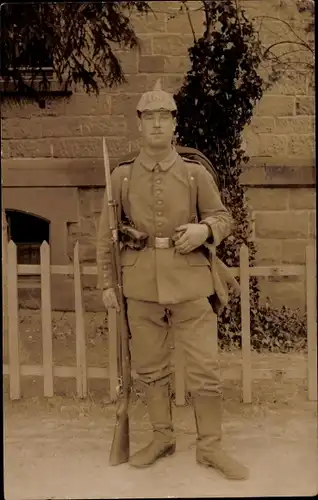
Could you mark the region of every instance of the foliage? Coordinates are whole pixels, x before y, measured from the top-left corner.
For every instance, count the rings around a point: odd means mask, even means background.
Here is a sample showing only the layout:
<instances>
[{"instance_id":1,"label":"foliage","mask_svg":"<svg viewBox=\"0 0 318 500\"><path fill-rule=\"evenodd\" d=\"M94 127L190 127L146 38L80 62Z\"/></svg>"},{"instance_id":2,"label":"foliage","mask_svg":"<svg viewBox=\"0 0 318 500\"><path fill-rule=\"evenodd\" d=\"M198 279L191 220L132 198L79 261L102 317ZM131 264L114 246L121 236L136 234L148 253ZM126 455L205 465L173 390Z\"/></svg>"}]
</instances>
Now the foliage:
<instances>
[{"instance_id":1,"label":"foliage","mask_svg":"<svg viewBox=\"0 0 318 500\"><path fill-rule=\"evenodd\" d=\"M257 309L251 310L251 348L259 352L269 351L274 352L283 352L300 351L306 349L307 341L307 334L306 315L299 312L301 311L291 309L284 306L281 308L273 307L269 302L264 305L258 305ZM221 350L229 350L241 347L242 342L241 331L235 319L228 308L225 312L226 321L219 324L219 342Z\"/></svg>"},{"instance_id":2,"label":"foliage","mask_svg":"<svg viewBox=\"0 0 318 500\"><path fill-rule=\"evenodd\" d=\"M258 307L257 316L251 324L252 333L251 337L252 345L256 350L266 348L272 351L287 352L296 348L301 349L306 346L307 330L305 314L301 314L299 310L294 310L282 305L282 308L273 307L269 303Z\"/></svg>"},{"instance_id":3,"label":"foliage","mask_svg":"<svg viewBox=\"0 0 318 500\"><path fill-rule=\"evenodd\" d=\"M138 46L138 40L131 24L129 16L133 10L144 13L150 10L147 2L134 0L129 2L119 1L110 1L98 3L36 3L23 5L7 3L1 7L1 75L6 83L13 82L15 89L24 94L34 96L38 95L36 80L38 80L39 88L45 91L50 88L50 82L43 67L53 67L54 72L64 90L68 90L74 82L82 84L86 92L98 93L100 85L112 86L126 82L120 63L114 51L115 47L121 49L131 49ZM27 67L28 73L24 72Z\"/></svg>"},{"instance_id":4,"label":"foliage","mask_svg":"<svg viewBox=\"0 0 318 500\"><path fill-rule=\"evenodd\" d=\"M254 244L250 241L251 233L248 208L244 199L245 189L240 183L243 163L249 161L242 147L242 134L244 127L251 121L254 106L262 96L262 80L257 72L260 61L260 44L256 39L252 25L241 10L237 8L234 0L216 0L209 2L203 2L206 18L204 35L196 41L189 51L191 67L187 74L183 85L175 97L177 105L177 141L185 146L197 148L207 156L217 169L221 182L221 195L235 222L234 232L218 248L218 256L229 266L239 266L239 249L243 243L249 247L250 263L254 263L256 250ZM239 327L240 317L240 299L233 295L230 300L230 308L223 312L221 325L235 333ZM251 281L251 309L257 308L259 296L259 289L257 281L254 277Z\"/></svg>"}]
</instances>

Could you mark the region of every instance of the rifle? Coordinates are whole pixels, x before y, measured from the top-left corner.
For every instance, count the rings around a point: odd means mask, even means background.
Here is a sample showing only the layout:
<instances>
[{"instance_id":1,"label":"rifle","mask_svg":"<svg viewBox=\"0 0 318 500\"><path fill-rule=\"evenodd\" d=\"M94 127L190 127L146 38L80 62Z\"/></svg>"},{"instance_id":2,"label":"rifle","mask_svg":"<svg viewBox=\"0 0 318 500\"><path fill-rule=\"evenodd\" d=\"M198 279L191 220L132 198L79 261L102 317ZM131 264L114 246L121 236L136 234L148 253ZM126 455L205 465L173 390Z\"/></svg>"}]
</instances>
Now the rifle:
<instances>
[{"instance_id":1,"label":"rifle","mask_svg":"<svg viewBox=\"0 0 318 500\"><path fill-rule=\"evenodd\" d=\"M118 232L117 205L112 195L112 190L108 152L105 138L103 138L103 151L105 172L106 190L109 213L109 222L111 234L112 246L111 254L112 258L113 274L116 284L116 294L120 310L117 314L116 328L118 349L119 385L117 391L116 414L116 421L109 459L111 465L117 465L128 461L130 449L128 408L131 382L131 369L129 345L129 332L126 314L126 308L125 299L123 294L121 269L120 260L120 250Z\"/></svg>"}]
</instances>

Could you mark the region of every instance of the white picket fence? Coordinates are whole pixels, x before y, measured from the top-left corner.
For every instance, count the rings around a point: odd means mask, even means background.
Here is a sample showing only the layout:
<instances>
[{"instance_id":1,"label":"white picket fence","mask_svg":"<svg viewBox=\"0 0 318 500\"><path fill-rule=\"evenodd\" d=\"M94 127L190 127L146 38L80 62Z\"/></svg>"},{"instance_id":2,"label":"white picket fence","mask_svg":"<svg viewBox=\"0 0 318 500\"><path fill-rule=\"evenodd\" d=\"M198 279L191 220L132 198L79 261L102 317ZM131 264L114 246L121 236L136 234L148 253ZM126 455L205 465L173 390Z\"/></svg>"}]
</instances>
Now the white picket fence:
<instances>
[{"instance_id":1,"label":"white picket fence","mask_svg":"<svg viewBox=\"0 0 318 500\"><path fill-rule=\"evenodd\" d=\"M116 400L116 388L118 384L116 314L114 310L110 311L108 319L109 367L87 367L82 279L83 275L97 275L97 266L81 266L79 258L79 243L77 242L74 249L73 263L69 265L50 265L50 247L45 241L40 248L40 265L17 265L17 248L12 240L7 245L3 242L3 324L8 333L9 363L3 366L3 374L9 376L11 400L21 398L21 376L43 376L44 397L54 396L53 383L54 377L76 377L78 397L85 398L88 393L88 379L97 378L110 380L110 398ZM242 335L241 364L242 400L247 403L252 402L252 391L253 373L251 359L250 307L249 284L250 277L305 276L307 323L307 376L309 400L317 401L317 337L316 270L315 247L313 243L306 248L306 265L262 266L249 267L248 248L243 245L240 250L240 264L238 268L232 268L231 272L240 278L241 292L241 331ZM64 275L74 275L74 285L76 325L76 366L56 366L53 362L51 284L51 274ZM28 365L20 364L19 353L18 277L38 274L41 278L41 300L43 363L39 365ZM179 406L185 403L185 379L182 347L176 345L174 355L174 365L176 402ZM215 328L217 328L217 317L215 316Z\"/></svg>"}]
</instances>

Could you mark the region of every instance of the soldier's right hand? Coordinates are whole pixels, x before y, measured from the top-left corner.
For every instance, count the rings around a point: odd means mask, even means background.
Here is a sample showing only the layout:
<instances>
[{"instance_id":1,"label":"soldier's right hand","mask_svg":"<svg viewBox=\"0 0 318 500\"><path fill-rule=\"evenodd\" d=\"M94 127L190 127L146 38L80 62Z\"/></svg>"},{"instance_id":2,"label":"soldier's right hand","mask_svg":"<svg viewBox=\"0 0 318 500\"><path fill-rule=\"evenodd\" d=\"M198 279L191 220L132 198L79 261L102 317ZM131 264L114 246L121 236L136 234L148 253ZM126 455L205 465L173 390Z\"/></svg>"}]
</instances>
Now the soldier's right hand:
<instances>
[{"instance_id":1,"label":"soldier's right hand","mask_svg":"<svg viewBox=\"0 0 318 500\"><path fill-rule=\"evenodd\" d=\"M115 308L118 313L120 310L116 295L114 288L109 288L103 291L102 299L105 306L107 310L111 308Z\"/></svg>"}]
</instances>

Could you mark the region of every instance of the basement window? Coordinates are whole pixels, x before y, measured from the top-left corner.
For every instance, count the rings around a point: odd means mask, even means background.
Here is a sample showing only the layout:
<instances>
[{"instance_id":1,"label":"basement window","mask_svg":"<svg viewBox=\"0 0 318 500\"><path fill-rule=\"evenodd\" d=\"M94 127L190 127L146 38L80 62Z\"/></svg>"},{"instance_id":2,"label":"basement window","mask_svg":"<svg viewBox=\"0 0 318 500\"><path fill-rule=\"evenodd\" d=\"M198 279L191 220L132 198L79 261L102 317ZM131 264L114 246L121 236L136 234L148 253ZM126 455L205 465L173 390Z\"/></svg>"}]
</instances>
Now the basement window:
<instances>
[{"instance_id":1,"label":"basement window","mask_svg":"<svg viewBox=\"0 0 318 500\"><path fill-rule=\"evenodd\" d=\"M40 265L40 248L44 240L50 245L50 223L48 220L29 213L15 210L6 210L6 215L8 227L8 239L13 241L17 247L17 259L18 265ZM40 281L40 275L29 275L27 276L20 276L19 281L28 283Z\"/></svg>"}]
</instances>

